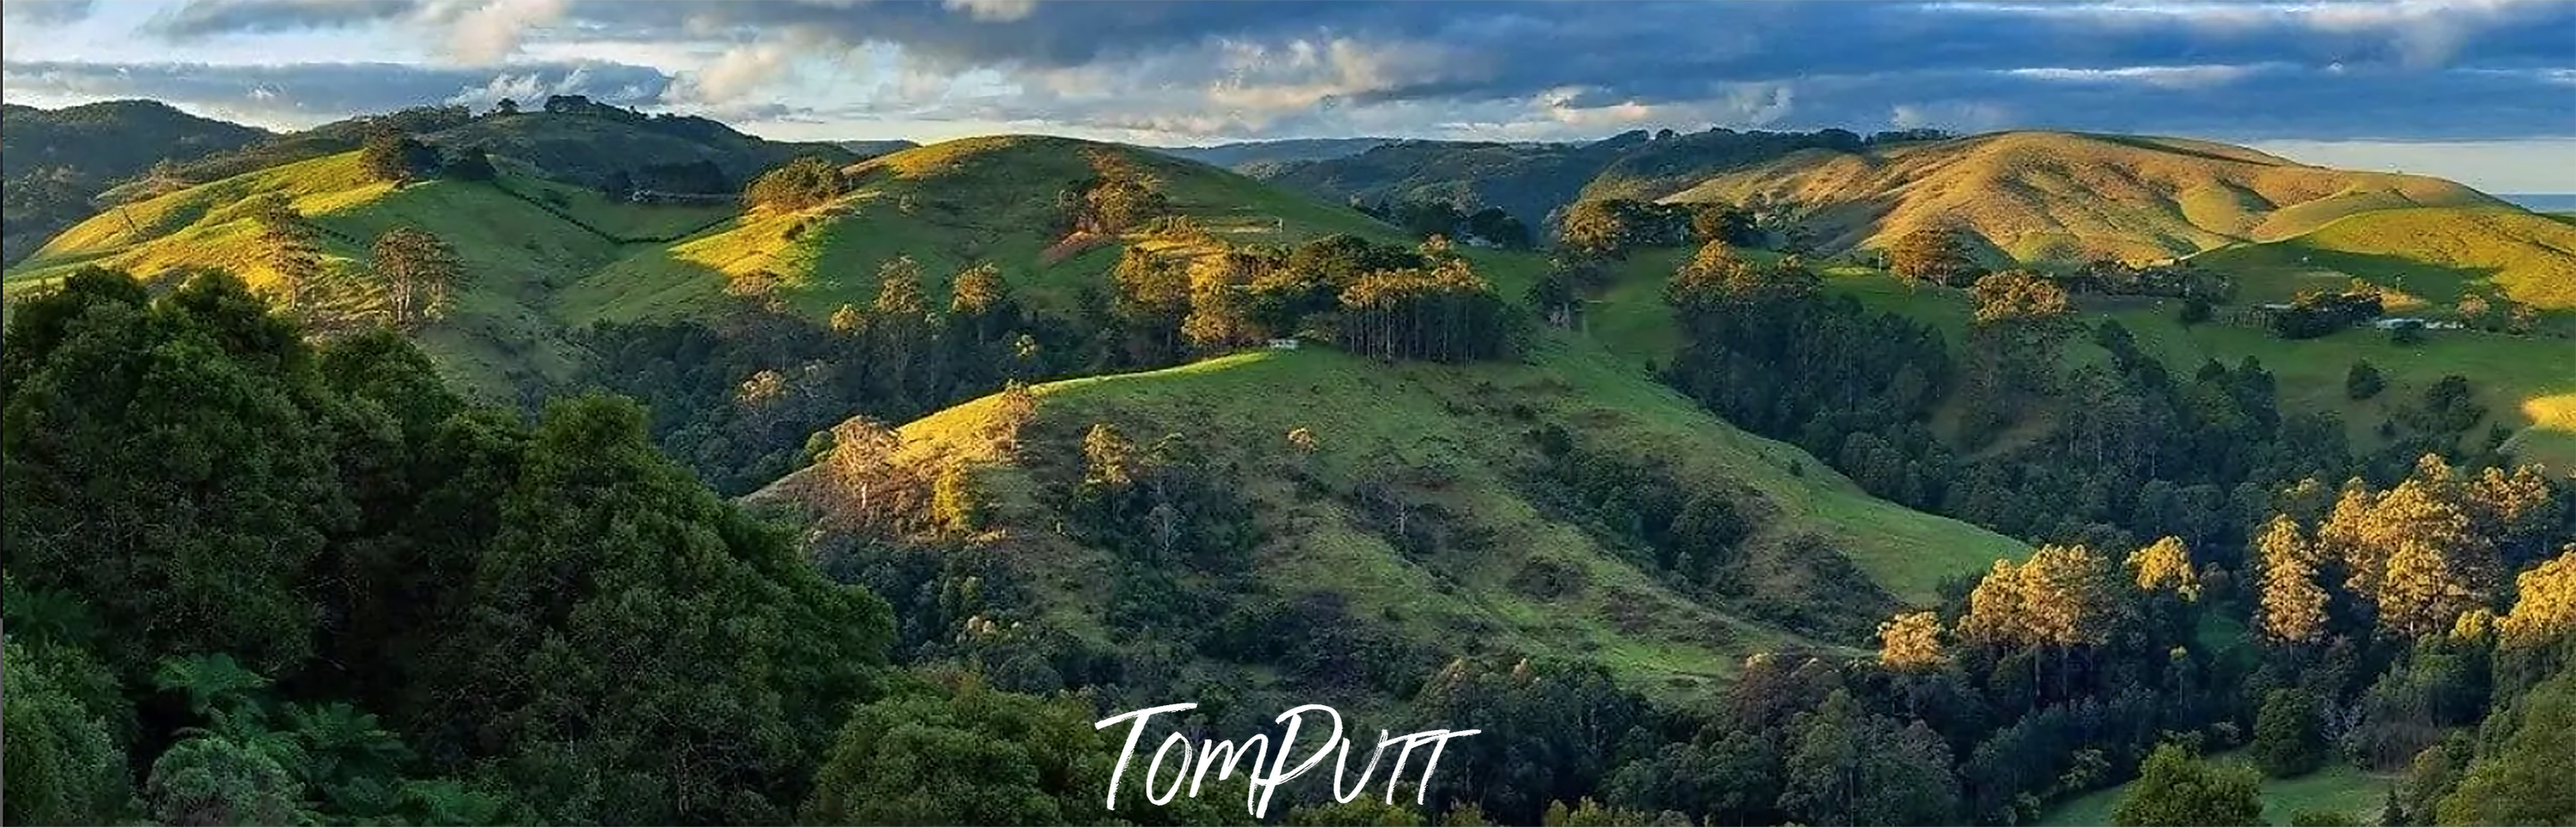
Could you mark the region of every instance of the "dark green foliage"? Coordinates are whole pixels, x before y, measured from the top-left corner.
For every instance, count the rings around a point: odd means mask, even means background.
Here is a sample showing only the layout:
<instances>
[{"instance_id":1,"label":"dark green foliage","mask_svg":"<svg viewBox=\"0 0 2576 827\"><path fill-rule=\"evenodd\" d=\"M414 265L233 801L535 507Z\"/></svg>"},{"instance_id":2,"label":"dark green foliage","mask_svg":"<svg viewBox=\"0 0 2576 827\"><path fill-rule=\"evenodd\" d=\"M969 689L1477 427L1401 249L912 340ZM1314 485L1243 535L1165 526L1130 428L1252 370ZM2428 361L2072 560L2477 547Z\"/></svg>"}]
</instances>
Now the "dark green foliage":
<instances>
[{"instance_id":1,"label":"dark green foliage","mask_svg":"<svg viewBox=\"0 0 2576 827\"><path fill-rule=\"evenodd\" d=\"M2177 320L2181 325L2190 326L2205 323L2211 320L2214 314L2213 303L2208 299L2197 295L2185 298L2177 314Z\"/></svg>"},{"instance_id":2,"label":"dark green foliage","mask_svg":"<svg viewBox=\"0 0 2576 827\"><path fill-rule=\"evenodd\" d=\"M2382 297L2375 291L2331 293L2313 292L2302 293L2286 306L2266 309L2266 325L2274 335L2287 339L2303 339L2321 337L2377 317L2383 312Z\"/></svg>"},{"instance_id":3,"label":"dark green foliage","mask_svg":"<svg viewBox=\"0 0 2576 827\"><path fill-rule=\"evenodd\" d=\"M1953 822L1959 805L1957 785L1952 773L1949 747L1919 721L1908 728L1889 717L1862 713L1848 694L1839 691L1801 718L1785 766L1787 782L1779 806L1801 822L1827 824L1931 824Z\"/></svg>"},{"instance_id":4,"label":"dark green foliage","mask_svg":"<svg viewBox=\"0 0 2576 827\"><path fill-rule=\"evenodd\" d=\"M445 160L442 166L443 172L449 178L464 181L489 182L498 178L498 171L492 163L487 150L480 146L470 146L456 153L452 158Z\"/></svg>"},{"instance_id":5,"label":"dark green foliage","mask_svg":"<svg viewBox=\"0 0 2576 827\"><path fill-rule=\"evenodd\" d=\"M2365 360L2357 360L2349 370L2345 385L2348 398L2362 400L2372 398L2382 391L2386 385L2385 379L2373 364Z\"/></svg>"},{"instance_id":6,"label":"dark green foliage","mask_svg":"<svg viewBox=\"0 0 2576 827\"><path fill-rule=\"evenodd\" d=\"M2562 672L2532 688L2483 726L2475 759L2468 764L2456 790L2439 800L2437 816L2439 824L2563 824L2576 822L2576 785L2568 784L2569 774L2576 771L2576 672Z\"/></svg>"},{"instance_id":7,"label":"dark green foliage","mask_svg":"<svg viewBox=\"0 0 2576 827\"><path fill-rule=\"evenodd\" d=\"M1093 709L1069 696L1050 700L989 689L971 676L959 679L955 688L919 687L858 707L841 729L798 819L807 824L952 824L1029 825L1098 823L1109 816L1103 801L1119 748L1112 735L1093 728ZM1123 817L1154 808L1131 791L1119 801Z\"/></svg>"},{"instance_id":8,"label":"dark green foliage","mask_svg":"<svg viewBox=\"0 0 2576 827\"><path fill-rule=\"evenodd\" d=\"M1621 739L1650 721L1642 699L1615 686L1598 668L1540 669L1525 663L1509 669L1496 669L1465 661L1451 662L1425 685L1415 703L1419 716L1453 730L1480 729L1479 735L1450 742L1431 795L1445 800L1472 801L1501 824L1536 822L1549 802L1579 799L1600 788L1621 760Z\"/></svg>"},{"instance_id":9,"label":"dark green foliage","mask_svg":"<svg viewBox=\"0 0 2576 827\"><path fill-rule=\"evenodd\" d=\"M11 637L5 644L5 733L6 821L13 824L102 824L119 822L130 809L132 792L125 756L107 720L81 696L79 685L97 667L84 663L79 652L56 642L25 645Z\"/></svg>"},{"instance_id":10,"label":"dark green foliage","mask_svg":"<svg viewBox=\"0 0 2576 827\"><path fill-rule=\"evenodd\" d=\"M5 334L6 448L11 820L105 820L127 811L103 751L125 743L145 768L144 809L172 823L340 823L389 818L419 823L632 822L782 822L803 799L834 728L873 684L892 630L883 601L824 581L775 534L735 511L653 450L633 404L591 397L555 404L534 430L506 412L468 407L442 389L423 355L389 333L350 337L317 354L229 277L204 276L155 301L121 275L86 272L16 309ZM75 667L87 659L72 647L96 647L105 667Z\"/></svg>"},{"instance_id":11,"label":"dark green foliage","mask_svg":"<svg viewBox=\"0 0 2576 827\"><path fill-rule=\"evenodd\" d=\"M317 621L300 581L332 533L348 528L356 514L330 454L343 412L325 395L312 359L292 328L265 313L264 305L230 278L202 277L148 307L98 276L29 303L29 314L12 318L6 416L7 567L26 587L60 590L86 600L108 631L101 651L122 673L137 675L165 651L231 651L264 669L289 668L312 653ZM96 563L102 549L115 549L116 566Z\"/></svg>"},{"instance_id":12,"label":"dark green foliage","mask_svg":"<svg viewBox=\"0 0 2576 827\"><path fill-rule=\"evenodd\" d=\"M438 695L468 700L450 710L480 723L458 747L491 744L548 818L668 823L679 821L774 822L803 798L805 776L842 707L859 697L888 640L888 610L874 596L824 583L790 554L783 540L733 511L652 450L644 435L641 409L624 401L588 397L551 404L528 447L518 478L499 503L502 528L475 569L471 618L445 657L457 667Z\"/></svg>"},{"instance_id":13,"label":"dark green foliage","mask_svg":"<svg viewBox=\"0 0 2576 827\"><path fill-rule=\"evenodd\" d=\"M2324 761L2326 748L2318 704L2314 696L2302 690L2280 689L2267 694L2259 708L2255 726L2252 750L2258 763L2266 774L2276 777L2291 777L2314 771Z\"/></svg>"},{"instance_id":14,"label":"dark green foliage","mask_svg":"<svg viewBox=\"0 0 2576 827\"><path fill-rule=\"evenodd\" d=\"M806 209L836 200L848 191L848 183L838 166L820 157L804 156L762 174L745 189L742 198L745 207L790 211Z\"/></svg>"},{"instance_id":15,"label":"dark green foliage","mask_svg":"<svg viewBox=\"0 0 2576 827\"><path fill-rule=\"evenodd\" d=\"M312 817L299 803L306 790L269 753L220 735L205 735L178 742L152 764L146 795L153 817L163 823L193 825L285 825L309 823Z\"/></svg>"},{"instance_id":16,"label":"dark green foliage","mask_svg":"<svg viewBox=\"0 0 2576 827\"><path fill-rule=\"evenodd\" d=\"M2113 823L2122 827L2215 827L2223 825L2262 825L2262 804L2259 798L2259 781L2249 769L2210 766L2179 745L2161 745L2146 761L2140 778L2112 811Z\"/></svg>"},{"instance_id":17,"label":"dark green foliage","mask_svg":"<svg viewBox=\"0 0 2576 827\"><path fill-rule=\"evenodd\" d=\"M379 180L401 185L416 179L434 176L439 173L441 160L436 150L405 133L388 127L369 134L361 145L361 163L369 174Z\"/></svg>"}]
</instances>

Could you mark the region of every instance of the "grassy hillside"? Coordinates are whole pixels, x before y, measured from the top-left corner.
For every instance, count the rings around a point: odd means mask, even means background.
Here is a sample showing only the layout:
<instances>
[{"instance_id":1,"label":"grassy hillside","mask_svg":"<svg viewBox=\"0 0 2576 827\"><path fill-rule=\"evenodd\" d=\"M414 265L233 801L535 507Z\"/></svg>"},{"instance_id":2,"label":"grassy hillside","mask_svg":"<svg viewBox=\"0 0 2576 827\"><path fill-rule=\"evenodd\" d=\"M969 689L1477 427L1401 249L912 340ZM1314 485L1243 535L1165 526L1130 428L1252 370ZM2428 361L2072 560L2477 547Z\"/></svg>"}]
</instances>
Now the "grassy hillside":
<instances>
[{"instance_id":1,"label":"grassy hillside","mask_svg":"<svg viewBox=\"0 0 2576 827\"><path fill-rule=\"evenodd\" d=\"M1733 672L1744 653L1785 646L1852 652L1753 618L1762 611L1802 610L1820 616L1929 601L1939 580L2023 551L2017 543L1959 522L1917 513L1868 497L1798 449L1736 431L1585 342L1567 338L1545 342L1526 364L1451 366L1379 363L1320 348L1246 353L1155 372L1071 380L1038 386L1038 421L1016 455L999 451L990 437L998 399L973 401L902 427L909 462L969 461L990 498L993 529L977 541L997 546L1038 585L1051 622L1093 637L1102 634L1108 552L1076 544L1052 530L1067 518L1035 495L1041 470L1079 462L1081 431L1105 420L1141 441L1181 433L1215 464L1236 466L1262 530L1256 576L1285 590L1330 590L1350 599L1354 616L1395 618L1408 637L1474 653L1516 653L1599 661L1650 693L1691 695ZM1757 575L1751 596L1727 600L1677 588L1633 562L1641 552L1558 504L1530 433L1550 423L1564 426L1584 450L1665 463L1693 490L1732 491L1760 526L1746 545ZM1426 553L1394 548L1378 497L1393 497L1452 541ZM818 503L834 496L809 469L754 497ZM1828 556L1856 564L1862 583L1836 583ZM1315 452L1301 459L1286 437L1300 427L1314 434ZM1362 495L1374 482L1393 494Z\"/></svg>"},{"instance_id":2,"label":"grassy hillside","mask_svg":"<svg viewBox=\"0 0 2576 827\"><path fill-rule=\"evenodd\" d=\"M2264 819L2271 824L2287 824L2298 812L2314 810L2348 814L2361 824L2377 824L2388 787L2396 782L2396 778L2368 774L2339 761L2307 775L2289 779L2266 778L2261 789ZM2130 787L2126 784L2069 799L2043 814L2039 823L2042 827L2109 824L2111 810ZM2235 753L2212 756L2216 760L2249 760Z\"/></svg>"},{"instance_id":3,"label":"grassy hillside","mask_svg":"<svg viewBox=\"0 0 2576 827\"><path fill-rule=\"evenodd\" d=\"M2285 340L2259 330L2216 323L2185 327L2177 322L2174 301L2083 301L2078 306L2086 325L2114 317L2176 370L2189 371L2214 358L2230 365L2251 356L2275 374L2284 410L2332 411L2343 420L2357 448L2383 444L2375 429L2397 403L2414 400L2446 375L2464 375L2491 412L2489 422L2514 434L2506 448L2521 460L2544 463L2558 473L2576 472L2576 372L2564 367L2576 360L2576 343L2557 335L2515 336L2474 331L2439 331L2417 345L2397 345L2383 332L2358 329L2310 340ZM1589 334L1628 360L1668 361L1681 341L1660 291L1676 266L1688 258L1685 250L1642 250L1613 270L1617 277L1588 307ZM1972 303L1963 290L1907 286L1879 271L1846 265L1827 269L1827 289L1857 297L1863 304L1932 324L1956 343L1965 339ZM2370 361L2389 382L2387 391L2369 400L2349 400L2343 381L2354 361ZM2070 343L2063 360L2070 365L2106 360L2108 355L2086 339Z\"/></svg>"},{"instance_id":4,"label":"grassy hillside","mask_svg":"<svg viewBox=\"0 0 2576 827\"><path fill-rule=\"evenodd\" d=\"M140 174L162 160L181 161L242 146L269 135L264 130L190 115L160 102L132 100L101 102L51 111L12 104L0 108L0 210L0 265L12 264L34 251L54 234L97 212L94 197L111 182Z\"/></svg>"},{"instance_id":5,"label":"grassy hillside","mask_svg":"<svg viewBox=\"0 0 2576 827\"><path fill-rule=\"evenodd\" d=\"M2339 219L2305 234L2272 242L2227 247L2195 257L2195 263L2229 274L2239 286L2239 298L2246 301L2285 301L2302 289L2337 289L2357 277L2412 299L2393 303L2396 309L2441 314L2451 311L2462 296L2472 293L2552 310L2576 310L2576 226L2512 207L2483 208L2413 208L2369 211Z\"/></svg>"},{"instance_id":6,"label":"grassy hillside","mask_svg":"<svg viewBox=\"0 0 2576 827\"><path fill-rule=\"evenodd\" d=\"M296 210L322 230L327 283L318 286L317 314L324 323L364 319L381 312L383 297L368 270L369 244L377 234L400 225L428 231L455 247L468 278L453 315L420 335L426 347L457 379L488 395L507 397L525 382L569 377L579 356L563 338L566 328L549 310L552 295L581 273L614 260L621 245L498 187L536 195L549 191L549 183L507 173L498 185L433 180L396 189L366 176L354 153L343 153L253 172L128 204L71 227L6 277L10 293L53 281L84 265L109 266L150 278L188 267L214 267L238 272L257 289L276 279L244 201L268 193L285 195ZM576 192L558 210L594 226L647 228L706 223L710 214L702 209L619 206Z\"/></svg>"},{"instance_id":7,"label":"grassy hillside","mask_svg":"<svg viewBox=\"0 0 2576 827\"><path fill-rule=\"evenodd\" d=\"M1665 200L1686 202L1771 200L1795 203L1827 249L1884 248L1907 232L1930 227L1974 233L1989 258L2028 262L2171 258L2242 242L2284 240L2360 212L2403 207L2499 206L2503 203L2459 184L2432 178L2307 166L2236 146L2176 139L2042 132L2007 132L1950 140L1887 145L1856 154L1810 150L1721 174Z\"/></svg>"},{"instance_id":8,"label":"grassy hillside","mask_svg":"<svg viewBox=\"0 0 2576 827\"><path fill-rule=\"evenodd\" d=\"M936 284L969 265L988 262L1039 302L1069 303L1073 289L1097 283L1116 257L1116 242L1138 240L1142 235L1070 244L1050 229L1061 224L1056 198L1068 185L1108 170L1152 181L1170 199L1173 211L1218 239L1241 243L1292 243L1333 232L1393 241L1396 231L1352 209L1315 202L1235 173L1134 148L1055 137L1001 136L943 142L863 161L849 168L857 183L854 193L807 211L756 211L732 226L659 249L637 252L578 282L557 302L569 318L629 319L686 313L715 303L747 277L772 278L785 302L818 316L843 303L865 304L874 295L877 267L898 255L910 255Z\"/></svg>"}]
</instances>

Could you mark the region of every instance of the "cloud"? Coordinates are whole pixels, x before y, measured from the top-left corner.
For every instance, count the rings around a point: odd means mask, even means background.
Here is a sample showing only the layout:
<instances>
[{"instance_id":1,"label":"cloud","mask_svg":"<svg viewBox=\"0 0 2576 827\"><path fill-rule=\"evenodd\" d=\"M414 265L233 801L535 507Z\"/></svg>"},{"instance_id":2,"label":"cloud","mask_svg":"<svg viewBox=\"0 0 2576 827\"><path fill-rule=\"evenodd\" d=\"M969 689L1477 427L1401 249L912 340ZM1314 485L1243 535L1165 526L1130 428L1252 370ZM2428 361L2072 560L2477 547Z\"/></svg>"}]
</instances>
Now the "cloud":
<instances>
[{"instance_id":1,"label":"cloud","mask_svg":"<svg viewBox=\"0 0 2576 827\"><path fill-rule=\"evenodd\" d=\"M670 85L670 78L650 68L609 64L536 64L477 69L379 63L257 66L189 64L103 64L56 62L14 62L0 68L0 80L12 94L30 94L54 99L153 98L239 119L268 124L305 125L357 115L435 103L488 104L502 97L541 98L547 94L583 94L608 102L631 106L657 100Z\"/></svg>"},{"instance_id":2,"label":"cloud","mask_svg":"<svg viewBox=\"0 0 2576 827\"><path fill-rule=\"evenodd\" d=\"M2541 0L2385 0L2245 3L2036 0L2017 2L1625 2L1359 2L1351 0L1228 0L1224 2L966 0L197 0L153 20L150 33L182 43L240 33L376 27L447 42L450 59L479 64L518 54L613 53L617 44L695 44L665 98L670 105L742 112L792 98L803 111L845 111L865 116L1176 131L1194 136L1328 135L1363 128L1414 134L1570 135L1637 125L1879 128L1913 123L2195 132L2221 138L2393 136L2416 139L2575 134L2564 91L2576 64L2576 3ZM817 60L847 63L827 88L803 84Z\"/></svg>"},{"instance_id":3,"label":"cloud","mask_svg":"<svg viewBox=\"0 0 2576 827\"><path fill-rule=\"evenodd\" d=\"M94 4L89 0L10 0L4 4L0 4L0 20L45 25L67 23L85 18L92 12Z\"/></svg>"}]
</instances>

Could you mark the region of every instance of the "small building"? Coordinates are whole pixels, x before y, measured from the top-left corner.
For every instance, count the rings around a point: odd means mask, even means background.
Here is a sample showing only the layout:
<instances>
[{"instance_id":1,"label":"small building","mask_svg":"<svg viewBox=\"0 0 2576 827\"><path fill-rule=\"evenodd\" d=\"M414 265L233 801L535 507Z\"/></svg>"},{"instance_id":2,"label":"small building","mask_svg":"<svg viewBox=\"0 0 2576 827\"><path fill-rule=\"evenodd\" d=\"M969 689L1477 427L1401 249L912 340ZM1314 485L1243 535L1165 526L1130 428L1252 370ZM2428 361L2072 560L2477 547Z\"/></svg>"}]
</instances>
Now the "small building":
<instances>
[{"instance_id":1,"label":"small building","mask_svg":"<svg viewBox=\"0 0 2576 827\"><path fill-rule=\"evenodd\" d=\"M1300 340L1295 338L1273 338L1268 341L1268 347L1273 350L1297 350L1300 345Z\"/></svg>"}]
</instances>

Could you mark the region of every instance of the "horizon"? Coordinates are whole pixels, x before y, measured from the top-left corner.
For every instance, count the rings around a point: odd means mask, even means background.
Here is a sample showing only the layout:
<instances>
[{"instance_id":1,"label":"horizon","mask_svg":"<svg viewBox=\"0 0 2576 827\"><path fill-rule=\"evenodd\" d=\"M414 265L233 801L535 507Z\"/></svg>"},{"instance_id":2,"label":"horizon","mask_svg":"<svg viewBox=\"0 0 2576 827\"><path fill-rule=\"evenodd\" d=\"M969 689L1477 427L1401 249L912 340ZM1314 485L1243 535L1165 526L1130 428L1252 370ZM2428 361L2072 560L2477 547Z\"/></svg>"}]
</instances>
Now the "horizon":
<instances>
[{"instance_id":1,"label":"horizon","mask_svg":"<svg viewBox=\"0 0 2576 827\"><path fill-rule=\"evenodd\" d=\"M2451 180L2524 207L2540 211L2576 209L2576 181L2561 190L2500 189L2422 169L2333 162L2309 156L2320 154L2364 158L2414 152L2442 152L2442 147L2459 148L2459 142L2430 142L2420 145L2374 143L2289 141L2248 143L2243 146L2315 166L2424 175ZM784 139L750 130L709 113L644 109L647 113L706 118L762 140L808 142L863 142L901 140L924 146L949 141L1000 135L1052 135L1123 144L1151 150L1188 150L1307 141L1406 141L1481 142L1474 139L1384 135L1212 140L1189 143L1152 143L1045 132L976 132L928 140L905 137L854 137L807 139ZM94 105L138 102L159 104L195 117L226 120L221 114L201 111L184 103L143 97L118 97L54 106L8 103L50 111ZM1634 128L1594 136L1544 140L1511 141L1502 143L1575 145L1596 142L1635 132L1653 133L1664 128L1682 134L1710 130L1711 124L1692 128L1659 126ZM323 121L303 126L288 127L243 123L279 134L289 134L332 121ZM2003 129L1955 134L1958 138L2018 131L2069 131L2073 130ZM2576 154L2576 139L2565 142L2568 152ZM1737 129L1741 132L1810 130ZM2440 155L2422 156L2438 167ZM353 114L349 117L387 114L378 112ZM2182 135L2142 136L2188 138ZM531 107L535 100L520 103Z\"/></svg>"},{"instance_id":2,"label":"horizon","mask_svg":"<svg viewBox=\"0 0 2576 827\"><path fill-rule=\"evenodd\" d=\"M1633 130L1873 131L1925 127L1968 133L2029 129L2180 136L2238 144L2311 164L2434 175L2496 193L2576 193L2576 111L2563 104L2576 85L2576 4L2543 0L2450 0L2128 4L2074 0L2041 4L1903 1L1671 3L1177 3L1058 0L882 0L873 3L361 0L326 5L278 0L15 0L7 5L0 89L8 101L49 108L122 98L156 99L197 115L283 130L399 108L576 94L643 111L699 114L773 141L942 140L986 134L1039 133L1169 148L1271 140L1358 138L1539 142L1590 141Z\"/></svg>"}]
</instances>

